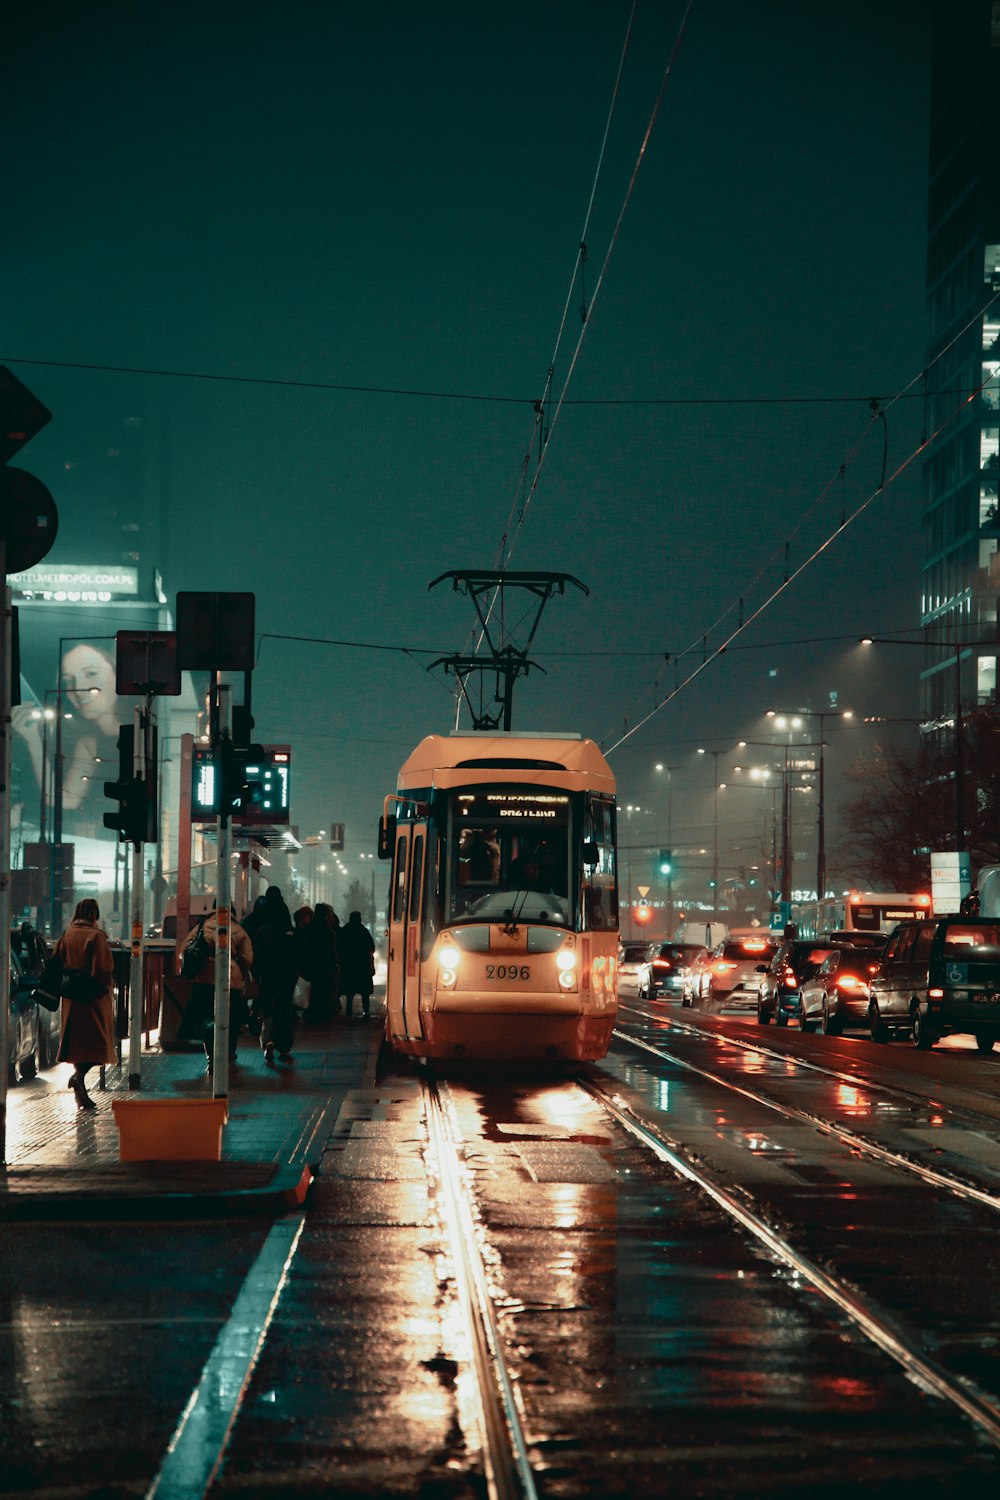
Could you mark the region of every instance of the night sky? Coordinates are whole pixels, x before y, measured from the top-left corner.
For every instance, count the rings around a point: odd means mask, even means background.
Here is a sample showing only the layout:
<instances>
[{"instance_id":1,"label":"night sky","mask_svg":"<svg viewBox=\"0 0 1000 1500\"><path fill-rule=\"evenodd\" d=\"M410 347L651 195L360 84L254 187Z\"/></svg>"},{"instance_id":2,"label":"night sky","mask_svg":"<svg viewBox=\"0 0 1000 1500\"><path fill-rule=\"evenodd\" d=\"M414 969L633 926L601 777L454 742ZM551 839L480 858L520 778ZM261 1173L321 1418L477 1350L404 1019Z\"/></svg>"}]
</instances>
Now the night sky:
<instances>
[{"instance_id":1,"label":"night sky","mask_svg":"<svg viewBox=\"0 0 1000 1500\"><path fill-rule=\"evenodd\" d=\"M472 604L428 583L447 569L495 567L573 272L630 11L620 0L545 4L139 3L40 4L4 22L5 230L0 246L0 355L55 413L19 461L49 484L61 511L54 561L118 560L127 508L168 518L144 533L143 562L160 566L168 589L253 589L259 631L407 648L391 651L263 640L254 686L259 736L295 748L295 818L303 833L346 820L350 851L369 848L383 797L412 744L453 724L451 686L424 669L434 655L468 649ZM514 727L578 730L611 747L675 682L662 653L720 641L740 596L748 613L784 578L784 541L793 569L880 480L883 429L871 433L818 508L812 505L867 429L871 395L886 401L918 377L925 359L924 290L928 82L926 5L695 0L532 500L518 531L511 567L570 572L590 588L551 602L531 655L545 668L517 688ZM914 714L919 652L862 657L854 636L918 627L920 467L914 463L743 636L739 644L611 754L623 801L649 802L657 759L674 766L675 843L705 837L710 769L694 749L762 735L768 706L829 708L832 693L859 714ZM682 4L640 4L587 233L586 295L590 303L685 8ZM907 398L887 413L890 474L920 440L921 401ZM578 280L554 371L559 391L581 328ZM237 382L85 370L74 363L242 378ZM297 387L281 382L448 393L478 400ZM860 728L831 754L833 778L869 740Z\"/></svg>"}]
</instances>

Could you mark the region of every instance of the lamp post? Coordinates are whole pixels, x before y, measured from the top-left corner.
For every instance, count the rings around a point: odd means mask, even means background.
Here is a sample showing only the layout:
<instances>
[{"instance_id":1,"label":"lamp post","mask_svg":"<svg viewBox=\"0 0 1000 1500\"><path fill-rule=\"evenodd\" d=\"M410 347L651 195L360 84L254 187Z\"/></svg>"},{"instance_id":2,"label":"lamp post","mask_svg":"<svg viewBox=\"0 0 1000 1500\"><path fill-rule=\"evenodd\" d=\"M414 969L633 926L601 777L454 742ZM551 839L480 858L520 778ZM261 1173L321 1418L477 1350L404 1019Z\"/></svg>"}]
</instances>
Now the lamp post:
<instances>
[{"instance_id":1,"label":"lamp post","mask_svg":"<svg viewBox=\"0 0 1000 1500\"><path fill-rule=\"evenodd\" d=\"M39 820L39 842L44 844L47 840L49 767L48 762L49 725L56 717L56 710L49 706L48 700L59 690L48 690L44 693L45 702L33 711L32 717L42 721L41 747Z\"/></svg>"},{"instance_id":2,"label":"lamp post","mask_svg":"<svg viewBox=\"0 0 1000 1500\"><path fill-rule=\"evenodd\" d=\"M732 753L725 749L716 749L708 750L700 746L696 752L700 755L710 754L713 758L713 858L712 875L713 907L717 912L718 900L718 793L719 788L718 777L718 763L720 756Z\"/></svg>"},{"instance_id":3,"label":"lamp post","mask_svg":"<svg viewBox=\"0 0 1000 1500\"><path fill-rule=\"evenodd\" d=\"M767 749L773 752L779 750L783 751L783 764L776 768L782 777L781 852L781 878L779 895L783 917L788 921L788 907L791 903L793 852L791 836L790 775L802 767L789 766L789 750L793 748L810 749L818 748L814 743L797 747L777 745L773 742L740 740L738 744L740 749L749 745Z\"/></svg>"},{"instance_id":4,"label":"lamp post","mask_svg":"<svg viewBox=\"0 0 1000 1500\"><path fill-rule=\"evenodd\" d=\"M783 729L794 723L794 718L818 719L820 723L818 777L817 852L817 871L816 882L817 902L825 899L826 875L825 834L825 764L824 760L825 738L825 723L826 719L854 720L853 710L835 710L819 711L797 710L792 714L785 710L767 710L767 717L773 719L776 728Z\"/></svg>"}]
</instances>

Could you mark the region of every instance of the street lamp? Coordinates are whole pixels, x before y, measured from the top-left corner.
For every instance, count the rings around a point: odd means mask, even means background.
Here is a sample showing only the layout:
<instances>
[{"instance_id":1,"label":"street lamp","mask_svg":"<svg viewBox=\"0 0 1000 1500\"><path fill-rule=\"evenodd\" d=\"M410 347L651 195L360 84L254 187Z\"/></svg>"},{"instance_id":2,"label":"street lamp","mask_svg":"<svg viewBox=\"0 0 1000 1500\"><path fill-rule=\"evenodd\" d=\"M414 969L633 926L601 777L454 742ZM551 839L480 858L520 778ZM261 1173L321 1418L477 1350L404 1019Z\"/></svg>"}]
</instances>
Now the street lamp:
<instances>
[{"instance_id":1,"label":"street lamp","mask_svg":"<svg viewBox=\"0 0 1000 1500\"><path fill-rule=\"evenodd\" d=\"M791 902L793 851L791 840L790 788L789 773L803 768L789 765L789 750L794 748L803 749L819 748L814 744L805 744L797 747L777 745L773 742L740 740L738 744L741 749L749 745L774 751L783 750L784 764L776 768L782 776L782 810L781 863L782 867L780 893L784 919L788 920L788 907ZM759 769L751 768L751 777ZM759 768L762 774L769 768Z\"/></svg>"},{"instance_id":2,"label":"street lamp","mask_svg":"<svg viewBox=\"0 0 1000 1500\"><path fill-rule=\"evenodd\" d=\"M825 776L824 747L825 723L826 719L854 720L853 710L798 711L793 715L786 712L772 709L767 711L767 717L773 720L776 728L780 729L801 727L803 718L818 719L820 723L818 779L817 852L817 870L816 883L817 901L824 901L826 893L825 818Z\"/></svg>"}]
</instances>

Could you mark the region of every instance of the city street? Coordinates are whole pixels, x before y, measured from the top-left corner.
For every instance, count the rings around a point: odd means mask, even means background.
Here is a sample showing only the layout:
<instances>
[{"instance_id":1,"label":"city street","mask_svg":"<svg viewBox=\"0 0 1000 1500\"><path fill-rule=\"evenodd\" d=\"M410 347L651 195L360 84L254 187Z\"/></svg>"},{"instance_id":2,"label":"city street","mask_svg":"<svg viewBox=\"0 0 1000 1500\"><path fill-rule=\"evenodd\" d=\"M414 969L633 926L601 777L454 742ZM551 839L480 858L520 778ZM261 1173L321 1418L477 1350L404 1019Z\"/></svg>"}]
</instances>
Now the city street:
<instances>
[{"instance_id":1,"label":"city street","mask_svg":"<svg viewBox=\"0 0 1000 1500\"><path fill-rule=\"evenodd\" d=\"M2 1322L4 1494L481 1494L488 1460L479 1369L463 1308L459 1217L445 1188L444 1154L455 1154L498 1342L489 1357L510 1384L529 1480L539 1495L677 1494L816 1495L841 1493L844 1464L865 1496L956 1487L963 1495L994 1494L1000 1471L1000 1367L989 1290L995 1279L1000 1156L996 1141L1000 1063L956 1044L922 1055L908 1045L774 1032L735 1016L693 1016L673 1002L625 1002L609 1059L570 1076L504 1067L442 1074L447 1140L436 1138L425 1083L417 1071L386 1058L372 1085L346 1089L328 1137L315 1143L316 1178L304 1209L275 1217L169 1222L15 1222L2 1227L6 1305ZM336 1023L307 1047L342 1042Z\"/></svg>"}]
</instances>

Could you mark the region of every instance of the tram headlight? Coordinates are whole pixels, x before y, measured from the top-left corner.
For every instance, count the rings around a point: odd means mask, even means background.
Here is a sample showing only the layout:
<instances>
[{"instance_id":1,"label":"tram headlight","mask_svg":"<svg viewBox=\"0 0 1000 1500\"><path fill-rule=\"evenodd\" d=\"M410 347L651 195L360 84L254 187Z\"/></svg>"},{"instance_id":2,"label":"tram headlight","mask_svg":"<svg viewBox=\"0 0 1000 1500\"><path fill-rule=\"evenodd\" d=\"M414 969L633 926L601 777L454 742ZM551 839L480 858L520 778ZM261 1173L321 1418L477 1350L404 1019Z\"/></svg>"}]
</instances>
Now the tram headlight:
<instances>
[{"instance_id":1,"label":"tram headlight","mask_svg":"<svg viewBox=\"0 0 1000 1500\"><path fill-rule=\"evenodd\" d=\"M573 949L563 948L556 953L556 963L558 971L558 982L563 990L572 990L576 988L576 955Z\"/></svg>"},{"instance_id":2,"label":"tram headlight","mask_svg":"<svg viewBox=\"0 0 1000 1500\"><path fill-rule=\"evenodd\" d=\"M449 945L441 947L438 954L439 964L438 982L442 988L454 988L457 981L457 969L460 958L458 949Z\"/></svg>"}]
</instances>

